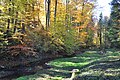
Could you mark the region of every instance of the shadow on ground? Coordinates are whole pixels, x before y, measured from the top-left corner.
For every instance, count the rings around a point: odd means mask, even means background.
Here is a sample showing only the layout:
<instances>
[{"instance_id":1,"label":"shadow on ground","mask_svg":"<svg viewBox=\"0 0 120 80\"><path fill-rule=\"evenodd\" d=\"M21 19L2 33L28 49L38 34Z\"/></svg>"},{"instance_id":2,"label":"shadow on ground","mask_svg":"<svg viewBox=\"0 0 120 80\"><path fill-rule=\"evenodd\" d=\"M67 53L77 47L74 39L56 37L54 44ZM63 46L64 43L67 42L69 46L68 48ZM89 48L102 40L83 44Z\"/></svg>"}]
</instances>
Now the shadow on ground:
<instances>
[{"instance_id":1,"label":"shadow on ground","mask_svg":"<svg viewBox=\"0 0 120 80\"><path fill-rule=\"evenodd\" d=\"M43 80L62 80L64 78L70 78L71 74L71 70L74 69L79 69L80 71L77 76L76 78L75 76L75 80L120 80L120 52L118 53L113 53L102 55L98 55L100 54L86 52L85 54L80 54L74 57L68 58L63 58L55 60L54 60L49 63L47 63L53 67L50 69L44 69L40 70L34 75L26 76L21 78L26 78L28 79L27 80L31 79L30 80L36 79L36 80L38 79L39 80L39 78L43 78ZM20 78L19 78L16 80L20 80ZM26 79L24 79L22 80L26 80Z\"/></svg>"}]
</instances>

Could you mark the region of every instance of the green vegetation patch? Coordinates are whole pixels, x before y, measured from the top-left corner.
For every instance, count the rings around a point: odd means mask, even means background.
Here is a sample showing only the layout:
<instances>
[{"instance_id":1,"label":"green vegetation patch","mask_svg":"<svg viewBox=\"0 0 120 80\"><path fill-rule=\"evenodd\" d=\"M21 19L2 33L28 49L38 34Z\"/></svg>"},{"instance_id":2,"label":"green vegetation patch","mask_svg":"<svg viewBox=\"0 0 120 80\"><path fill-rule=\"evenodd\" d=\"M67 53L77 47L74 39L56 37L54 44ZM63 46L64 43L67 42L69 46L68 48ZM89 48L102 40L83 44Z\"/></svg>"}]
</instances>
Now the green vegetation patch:
<instances>
[{"instance_id":1,"label":"green vegetation patch","mask_svg":"<svg viewBox=\"0 0 120 80\"><path fill-rule=\"evenodd\" d=\"M48 63L48 64L52 66L52 68L50 69L45 69L39 70L36 74L32 75L18 78L17 80L43 80L41 79L46 80L61 80L65 78L70 78L72 69L78 69L80 70L77 76L79 76L77 77L82 79L80 80L99 80L97 79L101 80L108 79L113 80L115 79L119 80L120 79L119 74L120 76L120 52L118 51L114 52L108 51L107 52L105 55L101 55L91 51L88 52L88 51L83 54L79 54L73 57L69 58L60 58L52 61Z\"/></svg>"}]
</instances>

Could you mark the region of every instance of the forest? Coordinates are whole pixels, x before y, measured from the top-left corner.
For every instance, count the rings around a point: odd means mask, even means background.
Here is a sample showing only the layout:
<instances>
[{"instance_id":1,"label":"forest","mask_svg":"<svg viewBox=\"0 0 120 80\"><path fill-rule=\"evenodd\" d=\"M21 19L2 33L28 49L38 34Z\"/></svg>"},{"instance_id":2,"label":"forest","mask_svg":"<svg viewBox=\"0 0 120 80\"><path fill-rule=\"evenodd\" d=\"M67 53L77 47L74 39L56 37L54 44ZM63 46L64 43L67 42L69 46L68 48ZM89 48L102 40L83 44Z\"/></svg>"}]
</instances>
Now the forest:
<instances>
[{"instance_id":1,"label":"forest","mask_svg":"<svg viewBox=\"0 0 120 80\"><path fill-rule=\"evenodd\" d=\"M0 0L0 80L120 80L120 0L113 0L108 4L111 5L111 11L110 16L104 16L102 12L99 14L99 17L96 16L96 8L98 5L97 0Z\"/></svg>"}]
</instances>

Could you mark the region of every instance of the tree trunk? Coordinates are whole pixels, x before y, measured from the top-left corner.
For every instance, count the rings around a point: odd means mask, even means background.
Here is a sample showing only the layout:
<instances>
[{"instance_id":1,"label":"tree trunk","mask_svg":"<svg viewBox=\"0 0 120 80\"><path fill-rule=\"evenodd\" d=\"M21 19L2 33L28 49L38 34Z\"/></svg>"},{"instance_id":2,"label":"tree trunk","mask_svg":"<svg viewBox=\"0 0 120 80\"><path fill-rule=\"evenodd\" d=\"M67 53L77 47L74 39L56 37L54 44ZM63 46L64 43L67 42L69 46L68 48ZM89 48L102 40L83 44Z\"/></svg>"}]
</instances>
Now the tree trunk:
<instances>
[{"instance_id":1,"label":"tree trunk","mask_svg":"<svg viewBox=\"0 0 120 80\"><path fill-rule=\"evenodd\" d=\"M22 23L22 32L24 35L25 31L25 25L26 24Z\"/></svg>"},{"instance_id":2,"label":"tree trunk","mask_svg":"<svg viewBox=\"0 0 120 80\"><path fill-rule=\"evenodd\" d=\"M6 30L7 35L9 33L10 25L10 19L8 19L7 31Z\"/></svg>"},{"instance_id":3,"label":"tree trunk","mask_svg":"<svg viewBox=\"0 0 120 80\"><path fill-rule=\"evenodd\" d=\"M54 24L56 24L56 20L57 8L57 0L55 0L55 5L54 16Z\"/></svg>"},{"instance_id":4,"label":"tree trunk","mask_svg":"<svg viewBox=\"0 0 120 80\"><path fill-rule=\"evenodd\" d=\"M85 1L83 1L82 7L82 11L81 15L83 16L84 10Z\"/></svg>"},{"instance_id":5,"label":"tree trunk","mask_svg":"<svg viewBox=\"0 0 120 80\"><path fill-rule=\"evenodd\" d=\"M18 16L18 12L16 12L16 16L14 29L14 33L15 33L17 29L17 25L18 19L17 20Z\"/></svg>"},{"instance_id":6,"label":"tree trunk","mask_svg":"<svg viewBox=\"0 0 120 80\"><path fill-rule=\"evenodd\" d=\"M51 0L47 0L46 2L45 0L45 6L47 6L46 9L46 31L47 29L50 25L50 8ZM46 3L47 3L47 4L46 5Z\"/></svg>"},{"instance_id":7,"label":"tree trunk","mask_svg":"<svg viewBox=\"0 0 120 80\"><path fill-rule=\"evenodd\" d=\"M100 49L102 49L102 29L100 25L100 32L99 36L100 44Z\"/></svg>"},{"instance_id":8,"label":"tree trunk","mask_svg":"<svg viewBox=\"0 0 120 80\"><path fill-rule=\"evenodd\" d=\"M67 28L68 26L68 0L66 0L66 11L65 20L65 24Z\"/></svg>"}]
</instances>

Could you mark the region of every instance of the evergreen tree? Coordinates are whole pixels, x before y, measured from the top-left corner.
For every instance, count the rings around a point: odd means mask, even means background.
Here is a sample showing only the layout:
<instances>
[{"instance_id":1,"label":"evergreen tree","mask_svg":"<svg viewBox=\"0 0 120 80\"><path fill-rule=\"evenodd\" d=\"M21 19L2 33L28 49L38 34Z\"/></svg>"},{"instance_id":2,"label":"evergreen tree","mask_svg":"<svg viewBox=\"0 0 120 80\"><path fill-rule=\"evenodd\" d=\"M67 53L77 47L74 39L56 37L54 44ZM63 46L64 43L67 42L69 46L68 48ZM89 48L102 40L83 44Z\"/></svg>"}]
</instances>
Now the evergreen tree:
<instances>
[{"instance_id":1,"label":"evergreen tree","mask_svg":"<svg viewBox=\"0 0 120 80\"><path fill-rule=\"evenodd\" d=\"M119 47L120 45L120 4L119 0L113 0L111 3L112 6L110 19L109 22L109 28L110 26L109 31L109 35L108 33L109 40L111 44L111 47Z\"/></svg>"}]
</instances>

